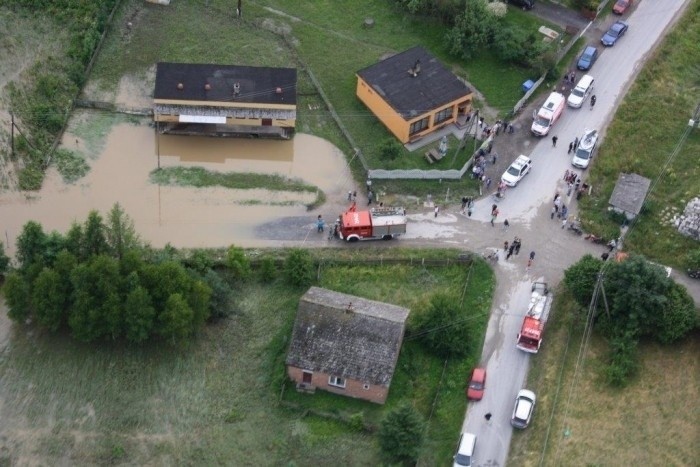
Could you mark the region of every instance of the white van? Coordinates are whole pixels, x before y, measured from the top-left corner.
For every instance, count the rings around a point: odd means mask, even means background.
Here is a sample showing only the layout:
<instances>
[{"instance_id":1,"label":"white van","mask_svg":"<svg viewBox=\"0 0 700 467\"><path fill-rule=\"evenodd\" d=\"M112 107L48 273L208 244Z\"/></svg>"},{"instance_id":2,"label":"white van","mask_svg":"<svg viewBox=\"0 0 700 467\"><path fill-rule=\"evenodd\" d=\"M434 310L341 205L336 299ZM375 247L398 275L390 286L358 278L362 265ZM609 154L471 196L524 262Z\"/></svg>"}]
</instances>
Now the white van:
<instances>
[{"instance_id":1,"label":"white van","mask_svg":"<svg viewBox=\"0 0 700 467\"><path fill-rule=\"evenodd\" d=\"M556 92L552 92L543 105L537 113L531 127L531 132L537 136L542 136L546 135L562 114L565 106L565 99L563 95Z\"/></svg>"},{"instance_id":2,"label":"white van","mask_svg":"<svg viewBox=\"0 0 700 467\"><path fill-rule=\"evenodd\" d=\"M579 81L575 88L573 89L568 97L567 102L568 105L573 108L580 108L593 89L594 83L594 78L589 75L584 75Z\"/></svg>"},{"instance_id":3,"label":"white van","mask_svg":"<svg viewBox=\"0 0 700 467\"><path fill-rule=\"evenodd\" d=\"M473 456L477 437L473 434L464 432L461 436L457 452L454 457L453 467L471 467L473 463Z\"/></svg>"}]
</instances>

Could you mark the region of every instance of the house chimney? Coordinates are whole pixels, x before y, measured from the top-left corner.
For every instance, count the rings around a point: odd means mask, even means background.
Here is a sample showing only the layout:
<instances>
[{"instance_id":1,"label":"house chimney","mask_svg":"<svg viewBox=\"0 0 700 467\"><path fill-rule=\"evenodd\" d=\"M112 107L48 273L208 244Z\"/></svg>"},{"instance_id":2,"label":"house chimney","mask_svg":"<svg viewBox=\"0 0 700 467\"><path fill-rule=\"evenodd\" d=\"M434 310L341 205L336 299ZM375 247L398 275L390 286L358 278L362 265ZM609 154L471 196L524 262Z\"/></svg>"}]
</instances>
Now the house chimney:
<instances>
[{"instance_id":1,"label":"house chimney","mask_svg":"<svg viewBox=\"0 0 700 467\"><path fill-rule=\"evenodd\" d=\"M211 90L211 85L208 83L207 83L204 85L204 89L207 91Z\"/></svg>"},{"instance_id":2,"label":"house chimney","mask_svg":"<svg viewBox=\"0 0 700 467\"><path fill-rule=\"evenodd\" d=\"M282 89L281 87L277 87L275 92L277 93L275 94L282 94Z\"/></svg>"},{"instance_id":3,"label":"house chimney","mask_svg":"<svg viewBox=\"0 0 700 467\"><path fill-rule=\"evenodd\" d=\"M349 302L347 307L345 311L347 315L348 314L353 313L354 311L353 307L352 302Z\"/></svg>"},{"instance_id":4,"label":"house chimney","mask_svg":"<svg viewBox=\"0 0 700 467\"><path fill-rule=\"evenodd\" d=\"M184 87L183 83L179 82L181 83L178 83L176 87L177 87L178 90L183 90L184 88Z\"/></svg>"},{"instance_id":5,"label":"house chimney","mask_svg":"<svg viewBox=\"0 0 700 467\"><path fill-rule=\"evenodd\" d=\"M240 93L240 84L239 82L235 82L233 86L234 96L238 96Z\"/></svg>"}]
</instances>

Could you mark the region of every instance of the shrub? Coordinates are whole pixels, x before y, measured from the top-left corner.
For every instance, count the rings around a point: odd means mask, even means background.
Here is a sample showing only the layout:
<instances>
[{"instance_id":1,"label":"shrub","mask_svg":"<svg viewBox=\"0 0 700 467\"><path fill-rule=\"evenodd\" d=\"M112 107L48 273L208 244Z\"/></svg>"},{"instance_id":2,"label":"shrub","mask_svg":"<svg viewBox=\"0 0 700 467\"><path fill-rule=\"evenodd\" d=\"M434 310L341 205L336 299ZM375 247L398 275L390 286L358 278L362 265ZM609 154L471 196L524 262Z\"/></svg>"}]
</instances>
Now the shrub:
<instances>
[{"instance_id":1,"label":"shrub","mask_svg":"<svg viewBox=\"0 0 700 467\"><path fill-rule=\"evenodd\" d=\"M429 349L437 355L445 358L465 355L470 349L470 328L468 319L462 309L458 298L444 293L437 293L431 297L430 302L415 316L412 327L412 334L417 336L420 341Z\"/></svg>"},{"instance_id":2,"label":"shrub","mask_svg":"<svg viewBox=\"0 0 700 467\"><path fill-rule=\"evenodd\" d=\"M404 403L393 410L382 420L378 434L380 447L383 455L391 462L413 463L417 460L424 438L424 422L420 414L410 404Z\"/></svg>"},{"instance_id":3,"label":"shrub","mask_svg":"<svg viewBox=\"0 0 700 467\"><path fill-rule=\"evenodd\" d=\"M272 282L275 278L277 273L274 259L270 257L264 257L261 262L259 274L260 280L265 283Z\"/></svg>"},{"instance_id":4,"label":"shrub","mask_svg":"<svg viewBox=\"0 0 700 467\"><path fill-rule=\"evenodd\" d=\"M628 384L630 379L637 373L638 365L636 356L637 344L637 338L630 332L613 337L610 342L610 357L609 364L605 371L607 383L614 387L624 387Z\"/></svg>"},{"instance_id":5,"label":"shrub","mask_svg":"<svg viewBox=\"0 0 700 467\"><path fill-rule=\"evenodd\" d=\"M286 279L289 284L300 287L311 285L314 279L314 266L311 256L308 251L296 248L291 250L285 262L284 270Z\"/></svg>"},{"instance_id":6,"label":"shrub","mask_svg":"<svg viewBox=\"0 0 700 467\"><path fill-rule=\"evenodd\" d=\"M379 149L381 158L390 161L395 159L400 156L403 151L403 147L397 140L393 138L389 138L384 141L381 145Z\"/></svg>"},{"instance_id":7,"label":"shrub","mask_svg":"<svg viewBox=\"0 0 700 467\"><path fill-rule=\"evenodd\" d=\"M4 277L4 275L8 272L10 263L10 258L6 255L5 251L4 244L3 242L0 242L0 277Z\"/></svg>"},{"instance_id":8,"label":"shrub","mask_svg":"<svg viewBox=\"0 0 700 467\"><path fill-rule=\"evenodd\" d=\"M228 248L226 263L233 276L238 279L245 279L250 276L251 268L249 259L247 258L243 249L232 245Z\"/></svg>"}]
</instances>

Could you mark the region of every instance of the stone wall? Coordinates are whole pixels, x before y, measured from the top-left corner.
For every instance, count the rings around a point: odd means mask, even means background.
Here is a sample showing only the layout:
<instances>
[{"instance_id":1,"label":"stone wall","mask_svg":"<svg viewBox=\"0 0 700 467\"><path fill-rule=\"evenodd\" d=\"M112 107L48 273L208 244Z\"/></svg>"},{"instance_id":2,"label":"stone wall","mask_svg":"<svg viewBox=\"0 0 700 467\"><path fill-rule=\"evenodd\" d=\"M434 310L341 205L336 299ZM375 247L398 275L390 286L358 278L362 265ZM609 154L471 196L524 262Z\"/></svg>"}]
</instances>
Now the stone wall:
<instances>
[{"instance_id":1,"label":"stone wall","mask_svg":"<svg viewBox=\"0 0 700 467\"><path fill-rule=\"evenodd\" d=\"M696 240L700 241L700 197L696 197L687 204L682 215L679 215L674 218L674 223L676 227L681 234L692 238Z\"/></svg>"}]
</instances>

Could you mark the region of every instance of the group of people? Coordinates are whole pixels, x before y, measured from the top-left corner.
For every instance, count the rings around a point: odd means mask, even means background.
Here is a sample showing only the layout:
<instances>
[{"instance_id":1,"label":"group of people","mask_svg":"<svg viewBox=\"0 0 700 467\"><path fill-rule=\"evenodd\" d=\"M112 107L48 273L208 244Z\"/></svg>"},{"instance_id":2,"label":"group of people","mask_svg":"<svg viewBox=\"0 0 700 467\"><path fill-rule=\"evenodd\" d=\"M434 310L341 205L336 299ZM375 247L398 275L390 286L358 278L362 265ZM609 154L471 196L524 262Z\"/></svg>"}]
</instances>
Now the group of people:
<instances>
[{"instance_id":1,"label":"group of people","mask_svg":"<svg viewBox=\"0 0 700 467\"><path fill-rule=\"evenodd\" d=\"M516 236L512 243L504 242L504 253L506 253L505 259L508 260L513 254L518 255L521 248L521 239Z\"/></svg>"},{"instance_id":2,"label":"group of people","mask_svg":"<svg viewBox=\"0 0 700 467\"><path fill-rule=\"evenodd\" d=\"M471 217L473 209L474 203L474 201L473 197L471 197L463 196L461 200L462 204L461 205L461 213L463 214L467 213L468 216Z\"/></svg>"}]
</instances>

